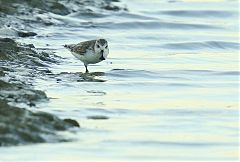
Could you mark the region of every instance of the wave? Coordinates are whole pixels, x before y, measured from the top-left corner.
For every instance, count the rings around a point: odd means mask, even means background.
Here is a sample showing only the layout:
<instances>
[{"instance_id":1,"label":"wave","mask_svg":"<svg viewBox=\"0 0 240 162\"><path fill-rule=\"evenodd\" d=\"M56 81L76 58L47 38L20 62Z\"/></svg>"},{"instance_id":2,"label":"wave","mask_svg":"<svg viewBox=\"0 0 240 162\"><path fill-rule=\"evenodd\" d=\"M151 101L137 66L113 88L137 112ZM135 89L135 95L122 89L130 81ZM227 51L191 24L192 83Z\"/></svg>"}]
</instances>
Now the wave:
<instances>
[{"instance_id":1,"label":"wave","mask_svg":"<svg viewBox=\"0 0 240 162\"><path fill-rule=\"evenodd\" d=\"M230 17L234 15L234 13L229 11L222 11L206 10L197 11L189 10L174 10L172 11L160 11L159 14L170 15L168 16L184 17L192 17L190 18L195 17L204 18L208 17L213 18L217 18Z\"/></svg>"},{"instance_id":2,"label":"wave","mask_svg":"<svg viewBox=\"0 0 240 162\"><path fill-rule=\"evenodd\" d=\"M169 49L173 49L186 50L186 49L190 50L207 49L239 49L239 43L232 42L218 41L207 41L203 42L192 42L176 43L169 43L162 46L164 48Z\"/></svg>"},{"instance_id":3,"label":"wave","mask_svg":"<svg viewBox=\"0 0 240 162\"><path fill-rule=\"evenodd\" d=\"M219 72L214 74L219 75L220 75L223 76L221 75L226 76L233 76L231 75L236 76L240 76L240 71L227 71L225 72Z\"/></svg>"},{"instance_id":4,"label":"wave","mask_svg":"<svg viewBox=\"0 0 240 162\"><path fill-rule=\"evenodd\" d=\"M166 22L150 21L131 21L129 22L121 22L119 23L111 22L97 23L93 25L96 27L102 28L121 29L163 29L161 28L168 29L175 29L179 30L190 29L220 29L220 27L212 26L214 25L203 24L177 23Z\"/></svg>"},{"instance_id":5,"label":"wave","mask_svg":"<svg viewBox=\"0 0 240 162\"><path fill-rule=\"evenodd\" d=\"M147 20L158 20L158 18L148 16L140 14L138 14L127 12L122 12L115 14L115 16L119 16L120 18L124 18L122 17L130 19Z\"/></svg>"},{"instance_id":6,"label":"wave","mask_svg":"<svg viewBox=\"0 0 240 162\"><path fill-rule=\"evenodd\" d=\"M102 141L103 144L113 144L134 145L151 146L157 146L162 147L166 146L183 147L209 147L226 146L236 146L236 144L235 143L227 142L229 143L219 142L209 142L207 141L199 142L185 141L187 142L181 141L158 141L154 140L142 141L131 141L125 140L127 141L105 140L107 141Z\"/></svg>"},{"instance_id":7,"label":"wave","mask_svg":"<svg viewBox=\"0 0 240 162\"><path fill-rule=\"evenodd\" d=\"M112 69L109 73L105 74L113 77L114 77L131 78L129 77L133 78L137 77L144 78L153 78L158 76L157 73L152 72L150 71L142 70L138 70L122 69Z\"/></svg>"}]
</instances>

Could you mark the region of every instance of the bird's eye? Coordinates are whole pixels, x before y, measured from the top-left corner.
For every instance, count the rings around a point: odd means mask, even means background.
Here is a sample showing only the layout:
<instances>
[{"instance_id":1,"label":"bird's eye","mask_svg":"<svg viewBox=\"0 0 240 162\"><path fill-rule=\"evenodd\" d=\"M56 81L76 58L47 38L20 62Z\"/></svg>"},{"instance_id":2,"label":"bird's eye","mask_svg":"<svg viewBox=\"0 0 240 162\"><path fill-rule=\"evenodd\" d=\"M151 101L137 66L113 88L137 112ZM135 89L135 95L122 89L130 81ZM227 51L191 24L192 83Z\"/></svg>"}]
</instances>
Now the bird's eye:
<instances>
[{"instance_id":1,"label":"bird's eye","mask_svg":"<svg viewBox=\"0 0 240 162\"><path fill-rule=\"evenodd\" d=\"M97 44L97 48L100 48L99 44L98 46Z\"/></svg>"},{"instance_id":2,"label":"bird's eye","mask_svg":"<svg viewBox=\"0 0 240 162\"><path fill-rule=\"evenodd\" d=\"M104 48L108 48L108 44L107 46Z\"/></svg>"}]
</instances>

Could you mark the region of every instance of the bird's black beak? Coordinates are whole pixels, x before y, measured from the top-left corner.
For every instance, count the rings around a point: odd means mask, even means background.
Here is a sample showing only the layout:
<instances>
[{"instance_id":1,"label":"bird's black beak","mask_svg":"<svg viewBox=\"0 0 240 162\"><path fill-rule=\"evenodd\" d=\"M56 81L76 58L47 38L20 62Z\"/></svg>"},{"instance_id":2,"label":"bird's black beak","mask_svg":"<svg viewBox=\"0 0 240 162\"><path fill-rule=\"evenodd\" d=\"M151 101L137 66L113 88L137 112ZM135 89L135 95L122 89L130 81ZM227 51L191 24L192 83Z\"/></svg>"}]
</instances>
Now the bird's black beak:
<instances>
[{"instance_id":1,"label":"bird's black beak","mask_svg":"<svg viewBox=\"0 0 240 162\"><path fill-rule=\"evenodd\" d=\"M104 51L102 49L101 51L101 55L100 60L105 60L105 58L103 56Z\"/></svg>"}]
</instances>

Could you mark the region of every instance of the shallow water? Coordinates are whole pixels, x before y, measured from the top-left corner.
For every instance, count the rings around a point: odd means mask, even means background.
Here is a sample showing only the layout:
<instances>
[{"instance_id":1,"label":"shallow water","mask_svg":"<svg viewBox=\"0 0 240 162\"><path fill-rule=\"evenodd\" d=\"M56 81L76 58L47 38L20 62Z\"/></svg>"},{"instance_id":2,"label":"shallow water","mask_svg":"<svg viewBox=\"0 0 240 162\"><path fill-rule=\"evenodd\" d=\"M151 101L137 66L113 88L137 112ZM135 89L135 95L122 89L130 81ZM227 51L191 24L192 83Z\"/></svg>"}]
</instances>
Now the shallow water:
<instances>
[{"instance_id":1,"label":"shallow water","mask_svg":"<svg viewBox=\"0 0 240 162\"><path fill-rule=\"evenodd\" d=\"M51 99L48 103L43 103L38 106L38 110L50 112L62 118L70 117L79 121L81 129L73 129L71 133L62 132L61 134L73 139L73 142L40 144L14 147L0 148L0 161L41 161L45 160L52 161L129 161L194 160L237 161L239 157L239 136L238 83L239 79L238 62L238 52L239 48L238 35L238 2L233 0L213 1L178 0L164 1L135 0L121 2L127 5L129 12L125 11L83 15L74 14L66 16L50 15L66 23L62 25L36 29L41 37L25 38L20 42L32 43L38 48L45 48L53 50L57 55L66 58L61 64L51 65L50 69L54 74L49 76L36 78L34 85L38 89L44 90ZM108 60L96 65L89 66L90 74L84 74L84 68L81 62L75 59L62 45L66 43L74 43L102 36L109 41L110 53ZM101 116L99 120L91 120L97 116ZM102 116L108 118L100 120Z\"/></svg>"}]
</instances>

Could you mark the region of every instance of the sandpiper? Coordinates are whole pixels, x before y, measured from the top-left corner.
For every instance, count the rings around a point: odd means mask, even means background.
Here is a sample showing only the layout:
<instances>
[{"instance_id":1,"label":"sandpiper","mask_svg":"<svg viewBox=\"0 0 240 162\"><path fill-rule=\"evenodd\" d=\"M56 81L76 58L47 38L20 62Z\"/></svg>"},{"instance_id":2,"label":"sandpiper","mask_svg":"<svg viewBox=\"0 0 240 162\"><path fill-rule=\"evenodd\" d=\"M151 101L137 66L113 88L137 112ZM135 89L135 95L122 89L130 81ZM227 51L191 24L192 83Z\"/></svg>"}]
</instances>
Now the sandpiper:
<instances>
[{"instance_id":1,"label":"sandpiper","mask_svg":"<svg viewBox=\"0 0 240 162\"><path fill-rule=\"evenodd\" d=\"M77 44L72 44L64 45L64 47L65 47L71 51L74 56L83 62L86 69L86 73L88 73L89 72L87 67L89 63L90 64L95 64L102 61L106 59L109 53L108 42L104 39L96 39L98 40L93 40L81 42Z\"/></svg>"}]
</instances>

